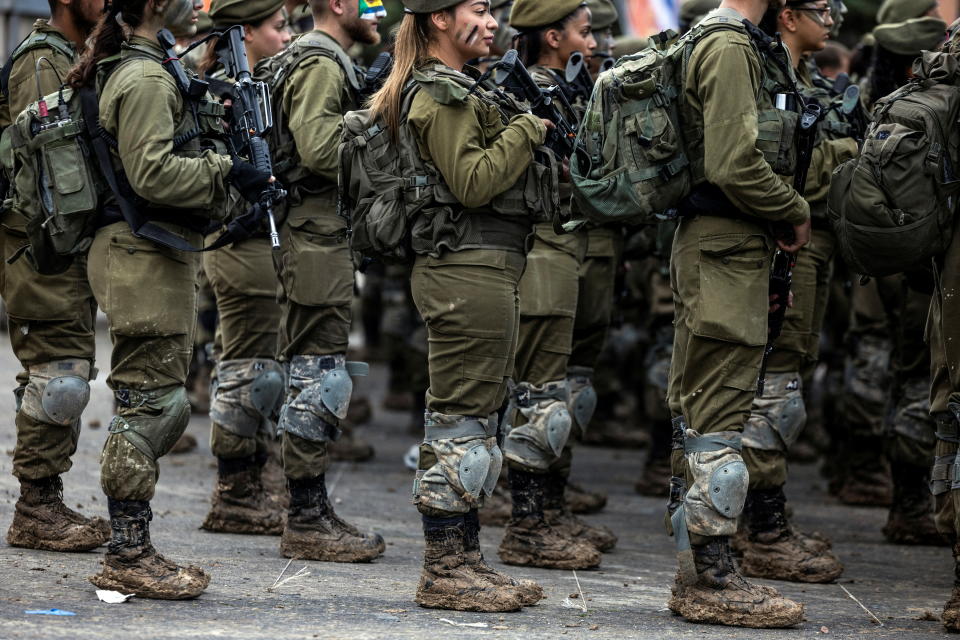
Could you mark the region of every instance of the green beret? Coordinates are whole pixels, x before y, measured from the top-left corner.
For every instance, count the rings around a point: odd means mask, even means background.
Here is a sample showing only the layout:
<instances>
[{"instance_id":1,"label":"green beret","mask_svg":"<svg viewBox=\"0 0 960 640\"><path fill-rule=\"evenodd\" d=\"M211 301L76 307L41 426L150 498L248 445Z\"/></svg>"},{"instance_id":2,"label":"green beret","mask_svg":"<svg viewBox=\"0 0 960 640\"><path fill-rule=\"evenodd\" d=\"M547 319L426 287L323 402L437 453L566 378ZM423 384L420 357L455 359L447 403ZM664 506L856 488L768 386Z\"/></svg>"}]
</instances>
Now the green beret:
<instances>
[{"instance_id":1,"label":"green beret","mask_svg":"<svg viewBox=\"0 0 960 640\"><path fill-rule=\"evenodd\" d=\"M250 24L267 18L283 8L284 0L211 0L209 15L216 27L227 27L239 24Z\"/></svg>"},{"instance_id":2,"label":"green beret","mask_svg":"<svg viewBox=\"0 0 960 640\"><path fill-rule=\"evenodd\" d=\"M196 24L197 28L197 34L206 34L213 30L213 22L208 12L204 11L198 11L198 20Z\"/></svg>"},{"instance_id":3,"label":"green beret","mask_svg":"<svg viewBox=\"0 0 960 640\"><path fill-rule=\"evenodd\" d=\"M511 26L521 31L528 30L533 30L555 24L572 13L585 4L584 0L515 0L510 17Z\"/></svg>"},{"instance_id":4,"label":"green beret","mask_svg":"<svg viewBox=\"0 0 960 640\"><path fill-rule=\"evenodd\" d=\"M922 17L933 8L937 6L937 0L885 0L878 11L876 17L877 23L881 25L892 23L899 23L914 18Z\"/></svg>"},{"instance_id":5,"label":"green beret","mask_svg":"<svg viewBox=\"0 0 960 640\"><path fill-rule=\"evenodd\" d=\"M878 45L893 53L901 55L917 55L924 50L937 50L945 39L947 24L941 19L929 17L922 17L908 20L898 23L880 25L874 29L873 34Z\"/></svg>"},{"instance_id":6,"label":"green beret","mask_svg":"<svg viewBox=\"0 0 960 640\"><path fill-rule=\"evenodd\" d=\"M592 30L598 31L610 28L617 23L619 16L617 9L611 0L588 0L587 4L591 11L592 17Z\"/></svg>"},{"instance_id":7,"label":"green beret","mask_svg":"<svg viewBox=\"0 0 960 640\"><path fill-rule=\"evenodd\" d=\"M710 12L717 8L720 4L719 0L682 0L680 7L679 21L682 26L691 27Z\"/></svg>"},{"instance_id":8,"label":"green beret","mask_svg":"<svg viewBox=\"0 0 960 640\"><path fill-rule=\"evenodd\" d=\"M430 13L445 10L458 4L463 0L401 0L406 10L411 13Z\"/></svg>"}]
</instances>

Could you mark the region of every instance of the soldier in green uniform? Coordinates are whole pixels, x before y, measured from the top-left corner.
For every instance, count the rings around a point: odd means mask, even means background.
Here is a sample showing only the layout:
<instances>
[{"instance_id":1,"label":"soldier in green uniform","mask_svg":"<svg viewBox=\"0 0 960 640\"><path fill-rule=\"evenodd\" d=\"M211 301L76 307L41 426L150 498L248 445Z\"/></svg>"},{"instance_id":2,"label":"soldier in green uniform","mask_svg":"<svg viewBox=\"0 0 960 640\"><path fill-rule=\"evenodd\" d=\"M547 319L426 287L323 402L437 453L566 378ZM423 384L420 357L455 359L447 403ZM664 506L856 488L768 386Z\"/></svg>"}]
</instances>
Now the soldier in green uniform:
<instances>
[{"instance_id":1,"label":"soldier in green uniform","mask_svg":"<svg viewBox=\"0 0 960 640\"><path fill-rule=\"evenodd\" d=\"M119 189L130 204L151 223L135 236L114 195L101 210L88 260L88 276L97 302L107 315L113 347L108 383L117 400L118 414L111 420L101 459L101 485L108 498L112 535L101 573L90 578L99 587L152 598L175 599L197 597L209 583L209 575L197 566L182 567L158 554L150 540L151 503L159 473L158 459L166 454L186 428L190 413L184 386L193 342L199 255L174 246L199 245L210 218L224 212L230 184L253 200L271 179L248 163L200 146L216 145L223 109L203 99L192 103L162 64L168 57L155 38L163 26L180 33L191 30L200 6L192 1L114 0L93 33L91 49L67 79L75 89L95 87L99 96L99 119L112 145L113 170L127 186ZM174 150L173 139L196 128L202 133ZM149 228L156 242L143 236Z\"/></svg>"},{"instance_id":2,"label":"soldier in green uniform","mask_svg":"<svg viewBox=\"0 0 960 640\"><path fill-rule=\"evenodd\" d=\"M283 54L271 60L275 125L270 145L275 155L275 172L289 193L287 217L280 231L281 247L275 260L282 288L278 355L288 370L288 387L278 423L281 434L281 457L290 492L289 512L281 540L281 552L287 557L344 562L371 561L386 549L380 534L363 533L338 517L327 494L325 475L330 463L328 444L337 438L341 421L346 417L352 389L346 361L354 282L354 270L345 221L337 212L338 147L344 112L358 108L361 79L346 52L354 43L377 44L377 21L360 18L358 3L311 0L315 30L299 36Z\"/></svg>"},{"instance_id":3,"label":"soldier in green uniform","mask_svg":"<svg viewBox=\"0 0 960 640\"><path fill-rule=\"evenodd\" d=\"M693 191L680 205L681 219L674 239L671 262L671 280L676 308L675 333L668 397L674 420L674 477L671 483L671 522L681 564L668 608L691 621L751 627L776 627L796 625L803 617L803 606L782 597L776 590L746 582L731 555L729 537L735 533L747 494L749 474L741 456L741 434L750 415L766 340L768 307L787 302L769 300L769 276L773 250L797 251L810 240L809 205L777 174L792 174L794 115L780 113L763 83L767 55L780 55L753 26L769 7L765 0L724 0L720 7L699 24L706 30L690 55L683 87L682 117L684 130L703 133L688 145L695 183ZM773 222L793 231L777 240L771 232Z\"/></svg>"},{"instance_id":4,"label":"soldier in green uniform","mask_svg":"<svg viewBox=\"0 0 960 640\"><path fill-rule=\"evenodd\" d=\"M281 534L283 526L282 510L264 489L260 473L267 460L277 412L284 393L284 369L275 359L280 320L280 307L277 301L278 285L265 223L259 235L203 255L203 268L214 292L219 320L216 385L210 409L211 427L211 451L217 457L218 477L211 508L202 525L206 530L231 533ZM243 24L246 53L251 69L261 60L280 52L290 41L281 0L214 0L209 10L217 31ZM211 42L200 70L222 91L230 81L216 65L215 43ZM239 193L233 190L231 195L234 211L241 215L247 206ZM209 236L211 242L219 233Z\"/></svg>"},{"instance_id":5,"label":"soldier in green uniform","mask_svg":"<svg viewBox=\"0 0 960 640\"><path fill-rule=\"evenodd\" d=\"M607 67L612 66L616 59L615 43L613 29L618 22L619 16L616 6L611 0L589 0L588 5L591 11L591 24L596 45L588 60L590 73L594 78Z\"/></svg>"},{"instance_id":6,"label":"soldier in green uniform","mask_svg":"<svg viewBox=\"0 0 960 640\"><path fill-rule=\"evenodd\" d=\"M410 226L411 247L416 255L411 280L413 298L428 328L430 386L426 398L425 431L414 488L414 502L422 515L426 545L423 572L415 600L424 607L479 611L509 611L540 600L543 592L534 582L518 582L487 565L480 551L477 509L493 491L503 460L497 441L497 411L506 396L506 380L513 371L520 317L518 289L532 223L555 211L556 180L545 181L557 168L533 162L551 124L514 107L510 114L482 88L472 91L478 71L464 66L468 60L487 56L497 28L486 0L406 0L407 11L397 33L395 67L383 88L371 99L372 114L383 121L403 153L415 153L438 181L424 197L425 204Z\"/></svg>"},{"instance_id":7,"label":"soldier in green uniform","mask_svg":"<svg viewBox=\"0 0 960 640\"><path fill-rule=\"evenodd\" d=\"M573 428L573 418L568 408L567 365L572 343L578 292L578 272L586 240L586 232L558 234L550 220L536 224L534 240L520 284L520 322L516 361L506 419L509 425L503 443L512 500L512 515L497 553L508 564L567 569L588 568L600 564L600 549L609 550L617 541L610 531L585 525L570 512L563 497L571 456L569 438ZM580 0L546 3L535 0L515 0L511 14L511 25L520 31L518 47L535 82L542 87L559 86L570 103L579 98L573 112L564 114L569 121L578 122L582 114L583 96L576 96L564 78L564 68L571 53L578 52L586 56L595 48L588 7ZM570 210L570 186L561 184L562 207Z\"/></svg>"},{"instance_id":8,"label":"soldier in green uniform","mask_svg":"<svg viewBox=\"0 0 960 640\"><path fill-rule=\"evenodd\" d=\"M936 422L936 441L931 474L931 488L936 500L935 520L938 529L948 540L952 546L954 564L954 578L951 596L945 604L941 619L947 630L954 633L960 632L960 516L960 468L957 464L957 454L960 443L960 343L960 325L955 321L960 310L956 293L960 276L960 228L955 224L950 245L944 255L935 259L935 282L927 324L927 334L930 346L931 370L930 411ZM948 29L948 39L941 49L946 55L940 61L926 53L922 61L923 72L956 76L956 64L960 56L960 20L956 20Z\"/></svg>"},{"instance_id":9,"label":"soldier in green uniform","mask_svg":"<svg viewBox=\"0 0 960 640\"><path fill-rule=\"evenodd\" d=\"M0 264L0 289L9 319L9 335L15 355L24 369L17 377L16 445L13 457L13 472L20 482L20 494L6 541L13 546L62 551L85 551L105 543L109 536L109 527L103 518L87 518L63 504L61 474L71 469L71 457L76 450L81 425L80 418L89 398L89 380L94 377L96 303L87 278L85 256L77 256L66 271L54 276L39 275L24 258L6 263L27 242L25 228L29 212L8 211L3 214L3 228L0 239L3 244L3 260ZM51 2L51 19L37 21L30 35L15 49L0 81L5 99L0 116L0 124L7 127L29 103L56 91L77 59L102 10L103 0L74 0L68 3Z\"/></svg>"},{"instance_id":10,"label":"soldier in green uniform","mask_svg":"<svg viewBox=\"0 0 960 640\"><path fill-rule=\"evenodd\" d=\"M782 331L768 360L763 396L754 399L752 410L743 430L743 454L750 476L750 486L744 510L743 527L744 538L739 540L738 549L743 555L740 566L747 576L806 582L830 582L841 574L843 567L829 549L829 541L797 531L787 521L783 488L787 478L787 450L795 443L807 422L802 383L818 362L821 327L825 319L836 241L826 219L826 201L833 169L857 153L856 133L831 110L819 127L820 137L813 153L807 176L805 197L811 208L812 235L810 244L799 251L793 271L792 290L795 304L787 310ZM778 15L776 30L781 33L803 93L807 99L817 100L826 111L834 97L814 84L808 54L824 47L833 24L828 0L790 2Z\"/></svg>"}]
</instances>

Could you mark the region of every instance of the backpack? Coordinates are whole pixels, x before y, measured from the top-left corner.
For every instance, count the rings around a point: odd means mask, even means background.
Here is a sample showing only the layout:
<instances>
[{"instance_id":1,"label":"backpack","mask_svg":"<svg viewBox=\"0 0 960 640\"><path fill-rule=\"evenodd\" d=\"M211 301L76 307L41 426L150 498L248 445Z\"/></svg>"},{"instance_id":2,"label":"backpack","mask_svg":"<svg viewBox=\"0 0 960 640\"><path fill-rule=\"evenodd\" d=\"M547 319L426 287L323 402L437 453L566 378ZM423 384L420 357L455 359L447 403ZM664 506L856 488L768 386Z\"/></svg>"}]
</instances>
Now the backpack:
<instances>
[{"instance_id":1,"label":"backpack","mask_svg":"<svg viewBox=\"0 0 960 640\"><path fill-rule=\"evenodd\" d=\"M67 58L75 60L77 54L74 45L55 32L30 33L16 48L0 69L0 128L5 128L11 125L18 114L9 114L9 82L13 66L17 59L30 51L40 48L50 48Z\"/></svg>"},{"instance_id":2,"label":"backpack","mask_svg":"<svg viewBox=\"0 0 960 640\"><path fill-rule=\"evenodd\" d=\"M683 94L688 61L698 43L706 36L719 30L733 30L749 34L755 51L760 52L757 42L766 36L728 10L718 9L678 39L673 31L668 30L650 38L648 47L636 54L619 59L612 69L600 74L578 133L578 152L571 158L570 171L574 196L584 217L596 223L652 224L677 217L679 203L690 194L697 181L695 166L702 158L691 157L692 146L703 133L684 127ZM763 139L764 144L778 146L780 141Z\"/></svg>"},{"instance_id":3,"label":"backpack","mask_svg":"<svg viewBox=\"0 0 960 640\"><path fill-rule=\"evenodd\" d=\"M339 153L339 192L338 211L348 222L351 232L351 248L364 257L388 263L412 262L411 228L414 218L422 214L432 214L437 233L446 220L443 213L449 213L454 220L462 206L447 186L440 172L421 158L418 141L406 121L414 98L422 88L417 79L426 80L417 71L404 89L401 102L400 125L395 141L382 121L373 119L370 110L348 112L345 116ZM490 201L490 210L499 215L533 217L535 221L553 221L561 215L558 188L559 165L551 151L541 148L523 176L513 185ZM480 86L474 91L473 85L459 84L450 94L462 91L464 99L469 90L479 99L497 104L502 116L525 112L524 108L504 93ZM446 74L436 69L432 72L461 83L474 81L463 74Z\"/></svg>"},{"instance_id":4,"label":"backpack","mask_svg":"<svg viewBox=\"0 0 960 640\"><path fill-rule=\"evenodd\" d=\"M863 275L879 277L903 272L925 264L932 257L944 252L949 244L960 185L957 172L960 108L960 62L948 54L925 52L917 69L921 72L911 82L878 102L874 109L874 121L869 127L859 156L843 164L834 171L828 201L828 218L835 232L841 254L853 271Z\"/></svg>"}]
</instances>

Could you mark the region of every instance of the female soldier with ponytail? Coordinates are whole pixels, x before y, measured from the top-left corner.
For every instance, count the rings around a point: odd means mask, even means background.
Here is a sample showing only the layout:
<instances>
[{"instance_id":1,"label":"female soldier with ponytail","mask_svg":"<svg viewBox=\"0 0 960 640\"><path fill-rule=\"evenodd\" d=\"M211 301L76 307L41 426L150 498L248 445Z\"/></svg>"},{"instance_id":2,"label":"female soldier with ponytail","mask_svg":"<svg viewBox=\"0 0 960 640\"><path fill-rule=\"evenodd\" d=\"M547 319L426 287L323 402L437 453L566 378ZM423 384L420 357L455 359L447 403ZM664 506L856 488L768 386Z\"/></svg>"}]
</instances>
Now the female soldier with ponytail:
<instances>
[{"instance_id":1,"label":"female soldier with ponytail","mask_svg":"<svg viewBox=\"0 0 960 640\"><path fill-rule=\"evenodd\" d=\"M513 507L498 554L508 564L560 569L582 569L599 565L602 552L613 547L617 538L605 528L592 527L578 520L566 507L564 494L571 461L570 440L575 428L584 429L591 413L568 401L571 391L567 376L578 306L579 274L588 238L586 229L558 235L550 221L536 224L534 243L520 285L520 329L512 393L507 418L513 423L506 436L504 447ZM587 59L597 44L592 34L591 11L582 0L562 0L553 4L532 0L516 0L511 13L511 24L519 30L519 51L538 86L559 86L573 107L565 116L573 123L580 119L586 96L577 96L565 80L563 69L572 53L579 52ZM569 212L571 191L568 183L561 186L562 205ZM573 404L572 416L567 404Z\"/></svg>"},{"instance_id":2,"label":"female soldier with ponytail","mask_svg":"<svg viewBox=\"0 0 960 640\"><path fill-rule=\"evenodd\" d=\"M196 21L200 2L193 0L113 0L94 32L90 49L67 80L75 90L97 89L101 138L109 142L119 192L129 206L122 209L115 194L101 210L88 261L88 276L99 307L107 314L113 346L108 383L117 399L118 415L113 418L101 457L101 485L107 496L112 535L101 572L90 579L98 587L151 598L180 599L197 597L209 583L209 576L197 566L182 567L158 554L150 542L151 501L159 474L158 459L166 454L186 428L190 412L184 388L195 330L199 255L186 249L199 245L210 218L223 211L230 182L251 199L272 179L247 163L213 151L204 130L214 131L220 117L207 103L186 98L162 63L168 58L156 39L161 28L184 34ZM152 223L135 234L122 211L133 211Z\"/></svg>"},{"instance_id":3,"label":"female soldier with ponytail","mask_svg":"<svg viewBox=\"0 0 960 640\"><path fill-rule=\"evenodd\" d=\"M496 441L497 411L505 396L505 382L513 367L519 316L517 290L532 224L548 208L541 195L534 204L521 193L527 176L544 168L533 162L535 150L543 143L549 123L531 115L504 113L483 89L471 92L476 71L464 66L468 59L487 57L497 27L486 0L404 0L407 11L397 35L394 68L384 87L371 100L373 115L384 122L399 150L416 152L437 184L430 187L430 200L412 222L410 232L415 259L411 281L413 298L428 328L430 386L426 397L425 430L413 499L422 515L426 545L423 572L416 598L420 606L472 611L509 611L541 600L542 592L536 583L516 581L490 568L480 554L477 509L494 488L503 458ZM555 180L549 188L555 204Z\"/></svg>"}]
</instances>

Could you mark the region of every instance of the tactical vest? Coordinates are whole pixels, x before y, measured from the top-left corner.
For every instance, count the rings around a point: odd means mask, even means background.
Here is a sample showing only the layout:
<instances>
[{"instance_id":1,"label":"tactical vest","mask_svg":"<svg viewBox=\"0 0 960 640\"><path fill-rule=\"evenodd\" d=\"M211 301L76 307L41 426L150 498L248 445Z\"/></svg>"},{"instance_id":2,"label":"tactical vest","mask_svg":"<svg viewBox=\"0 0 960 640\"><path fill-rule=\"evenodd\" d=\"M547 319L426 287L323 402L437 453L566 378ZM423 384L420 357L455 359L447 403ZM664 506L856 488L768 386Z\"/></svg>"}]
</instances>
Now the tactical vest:
<instances>
[{"instance_id":1,"label":"tactical vest","mask_svg":"<svg viewBox=\"0 0 960 640\"><path fill-rule=\"evenodd\" d=\"M54 31L34 32L27 36L15 49L9 58L0 70L0 108L0 130L10 125L18 114L10 114L9 109L9 81L13 66L20 57L31 51L39 49L51 49L63 56L76 62L77 54L75 47L59 33Z\"/></svg>"},{"instance_id":2,"label":"tactical vest","mask_svg":"<svg viewBox=\"0 0 960 640\"><path fill-rule=\"evenodd\" d=\"M209 99L193 99L181 92L182 102L181 110L175 119L176 124L172 141L174 154L188 158L198 158L207 150L223 155L230 155L224 139L222 120L226 114L223 104ZM227 210L202 210L192 211L150 203L148 197L134 192L125 178L125 173L117 153L117 144L109 132L102 130L113 152L111 155L115 172L120 179L120 187L126 197L132 200L138 209L145 209L149 219L159 221L173 221L198 231L204 231L208 220L220 221L225 217ZM138 60L149 60L159 65L163 62L153 50L125 43L120 53L102 60L98 65L96 82L97 96L101 95L110 77L128 63ZM195 216L196 220L189 220L188 216Z\"/></svg>"},{"instance_id":3,"label":"tactical vest","mask_svg":"<svg viewBox=\"0 0 960 640\"><path fill-rule=\"evenodd\" d=\"M284 51L257 64L254 73L256 79L267 83L271 91L274 124L267 138L274 165L274 174L289 192L288 203L294 206L301 197L300 192L315 193L336 189L336 185L315 175L302 165L286 115L283 110L283 99L287 81L293 71L317 56L323 56L337 63L343 72L355 109L360 107L360 94L363 89L363 76L343 49L333 38L322 32L314 30L300 36Z\"/></svg>"}]
</instances>

